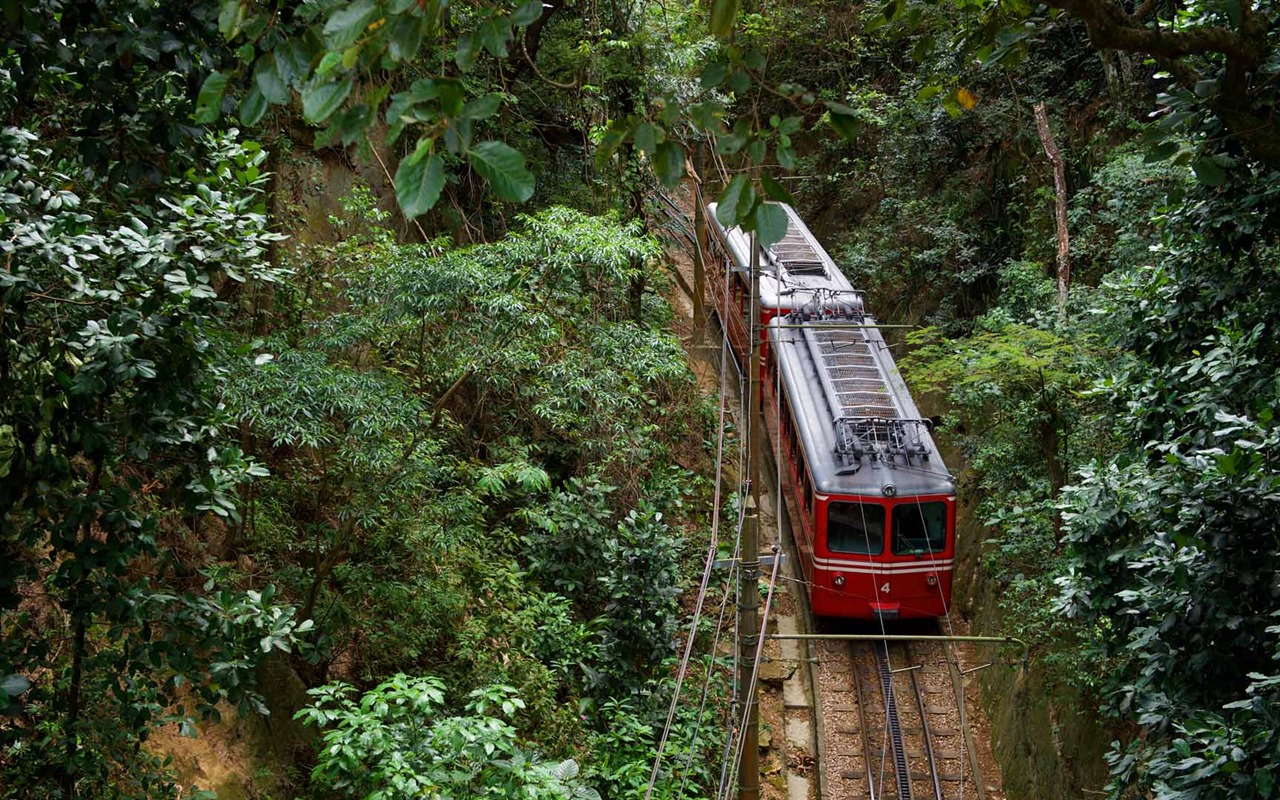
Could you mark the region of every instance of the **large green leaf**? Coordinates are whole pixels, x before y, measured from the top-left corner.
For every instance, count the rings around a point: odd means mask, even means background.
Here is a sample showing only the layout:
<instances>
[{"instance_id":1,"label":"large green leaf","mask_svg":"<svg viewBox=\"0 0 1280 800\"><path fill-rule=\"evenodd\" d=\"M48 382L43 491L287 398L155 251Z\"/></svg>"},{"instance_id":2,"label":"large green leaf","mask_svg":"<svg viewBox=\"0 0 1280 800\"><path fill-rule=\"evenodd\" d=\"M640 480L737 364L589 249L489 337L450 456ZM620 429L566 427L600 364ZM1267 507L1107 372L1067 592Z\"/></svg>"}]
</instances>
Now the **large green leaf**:
<instances>
[{"instance_id":1,"label":"large green leaf","mask_svg":"<svg viewBox=\"0 0 1280 800\"><path fill-rule=\"evenodd\" d=\"M267 108L268 104L261 91L255 85L245 96L240 103L239 116L240 122L247 127L255 125L261 120Z\"/></svg>"},{"instance_id":2,"label":"large green leaf","mask_svg":"<svg viewBox=\"0 0 1280 800\"><path fill-rule=\"evenodd\" d=\"M472 120L481 120L486 119L496 113L501 104L502 98L501 93L489 93L466 103L462 110L461 118Z\"/></svg>"},{"instance_id":3,"label":"large green leaf","mask_svg":"<svg viewBox=\"0 0 1280 800\"><path fill-rule=\"evenodd\" d=\"M787 216L781 206L775 203L762 202L756 207L754 216L759 243L762 247L767 247L779 241L785 236L788 226Z\"/></svg>"},{"instance_id":4,"label":"large green leaf","mask_svg":"<svg viewBox=\"0 0 1280 800\"><path fill-rule=\"evenodd\" d=\"M709 24L710 32L714 35L727 37L732 31L738 14L739 0L712 0L710 12L710 20Z\"/></svg>"},{"instance_id":5,"label":"large green leaf","mask_svg":"<svg viewBox=\"0 0 1280 800\"><path fill-rule=\"evenodd\" d=\"M420 47L424 32L428 25L427 21L419 17L408 15L398 16L391 25L388 40L388 53L392 60L399 62L407 61L415 56Z\"/></svg>"},{"instance_id":6,"label":"large green leaf","mask_svg":"<svg viewBox=\"0 0 1280 800\"><path fill-rule=\"evenodd\" d=\"M511 24L522 27L526 27L538 19L543 14L543 0L525 0L527 1L518 6L516 10L511 16L510 20Z\"/></svg>"},{"instance_id":7,"label":"large green leaf","mask_svg":"<svg viewBox=\"0 0 1280 800\"><path fill-rule=\"evenodd\" d=\"M766 195L771 198L778 201L794 205L795 199L777 180L767 173L761 174L761 185Z\"/></svg>"},{"instance_id":8,"label":"large green leaf","mask_svg":"<svg viewBox=\"0 0 1280 800\"><path fill-rule=\"evenodd\" d=\"M316 123L322 122L341 106L353 88L353 79L348 77L338 82L320 81L311 83L302 92L304 118L309 122Z\"/></svg>"},{"instance_id":9,"label":"large green leaf","mask_svg":"<svg viewBox=\"0 0 1280 800\"><path fill-rule=\"evenodd\" d=\"M206 78L198 94L194 118L197 124L208 124L217 119L221 112L221 105L225 94L229 79L227 75L221 72L215 71Z\"/></svg>"},{"instance_id":10,"label":"large green leaf","mask_svg":"<svg viewBox=\"0 0 1280 800\"><path fill-rule=\"evenodd\" d=\"M468 153L472 167L489 182L499 196L504 199L519 202L527 201L533 195L535 183L533 175L526 169L523 156L511 147L499 141L485 141L474 146Z\"/></svg>"},{"instance_id":11,"label":"large green leaf","mask_svg":"<svg viewBox=\"0 0 1280 800\"><path fill-rule=\"evenodd\" d=\"M637 147L647 155L653 155L657 150L659 144L665 140L665 130L647 121L639 124L634 130L633 139Z\"/></svg>"},{"instance_id":12,"label":"large green leaf","mask_svg":"<svg viewBox=\"0 0 1280 800\"><path fill-rule=\"evenodd\" d=\"M323 30L325 36L330 46L336 50L344 49L357 39L367 26L379 17L380 11L374 0L356 0L345 8L337 11L330 17Z\"/></svg>"},{"instance_id":13,"label":"large green leaf","mask_svg":"<svg viewBox=\"0 0 1280 800\"><path fill-rule=\"evenodd\" d=\"M1211 158L1202 158L1192 162L1192 169L1198 181L1202 184L1212 187L1222 186L1227 181L1227 174L1221 165Z\"/></svg>"},{"instance_id":14,"label":"large green leaf","mask_svg":"<svg viewBox=\"0 0 1280 800\"><path fill-rule=\"evenodd\" d=\"M276 63L275 54L266 52L258 61L254 76L255 84L267 102L277 105L286 104L289 100L288 86L282 77Z\"/></svg>"},{"instance_id":15,"label":"large green leaf","mask_svg":"<svg viewBox=\"0 0 1280 800\"><path fill-rule=\"evenodd\" d=\"M861 122L854 110L842 104L828 101L826 105L828 109L830 122L832 126L840 136L846 140L851 141L856 140L861 128Z\"/></svg>"},{"instance_id":16,"label":"large green leaf","mask_svg":"<svg viewBox=\"0 0 1280 800\"><path fill-rule=\"evenodd\" d=\"M685 151L678 143L667 141L657 146L653 159L653 165L655 172L663 185L669 188L676 186L685 175Z\"/></svg>"},{"instance_id":17,"label":"large green leaf","mask_svg":"<svg viewBox=\"0 0 1280 800\"><path fill-rule=\"evenodd\" d=\"M398 202L405 215L410 218L417 217L434 206L438 200L445 182L444 163L441 155L433 154L428 158L416 160L406 159L399 164L394 180Z\"/></svg>"},{"instance_id":18,"label":"large green leaf","mask_svg":"<svg viewBox=\"0 0 1280 800\"><path fill-rule=\"evenodd\" d=\"M720 223L727 228L738 226L742 222L742 218L749 211L755 200L755 193L750 181L745 174L738 174L730 182L720 197L717 205L716 216Z\"/></svg>"}]
</instances>

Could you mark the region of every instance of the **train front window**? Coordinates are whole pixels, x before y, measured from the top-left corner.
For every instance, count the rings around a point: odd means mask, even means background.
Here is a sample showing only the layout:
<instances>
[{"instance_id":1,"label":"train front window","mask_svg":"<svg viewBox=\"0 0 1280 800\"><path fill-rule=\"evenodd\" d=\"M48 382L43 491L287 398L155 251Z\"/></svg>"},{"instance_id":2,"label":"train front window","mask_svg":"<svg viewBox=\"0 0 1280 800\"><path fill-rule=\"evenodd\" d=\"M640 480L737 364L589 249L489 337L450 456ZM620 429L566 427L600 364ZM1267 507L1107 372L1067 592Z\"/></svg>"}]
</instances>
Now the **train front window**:
<instances>
[{"instance_id":1,"label":"train front window","mask_svg":"<svg viewBox=\"0 0 1280 800\"><path fill-rule=\"evenodd\" d=\"M900 503L893 508L893 552L897 555L924 555L942 552L945 548L947 510L944 502L926 502L922 503Z\"/></svg>"},{"instance_id":2,"label":"train front window","mask_svg":"<svg viewBox=\"0 0 1280 800\"><path fill-rule=\"evenodd\" d=\"M831 552L865 555L878 555L884 551L885 510L881 505L838 501L829 503L827 509L827 547Z\"/></svg>"}]
</instances>

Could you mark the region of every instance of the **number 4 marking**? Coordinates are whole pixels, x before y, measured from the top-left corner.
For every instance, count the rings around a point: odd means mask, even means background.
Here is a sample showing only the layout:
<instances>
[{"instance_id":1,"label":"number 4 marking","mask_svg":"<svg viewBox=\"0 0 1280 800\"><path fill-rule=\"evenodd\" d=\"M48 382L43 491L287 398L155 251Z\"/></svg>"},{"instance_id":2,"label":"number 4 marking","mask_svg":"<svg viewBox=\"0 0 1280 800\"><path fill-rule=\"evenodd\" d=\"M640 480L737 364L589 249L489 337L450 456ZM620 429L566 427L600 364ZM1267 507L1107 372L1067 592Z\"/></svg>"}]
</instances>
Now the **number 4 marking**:
<instances>
[{"instance_id":1,"label":"number 4 marking","mask_svg":"<svg viewBox=\"0 0 1280 800\"><path fill-rule=\"evenodd\" d=\"M880 592L885 593L890 593L890 584L891 583L887 582L880 587Z\"/></svg>"}]
</instances>

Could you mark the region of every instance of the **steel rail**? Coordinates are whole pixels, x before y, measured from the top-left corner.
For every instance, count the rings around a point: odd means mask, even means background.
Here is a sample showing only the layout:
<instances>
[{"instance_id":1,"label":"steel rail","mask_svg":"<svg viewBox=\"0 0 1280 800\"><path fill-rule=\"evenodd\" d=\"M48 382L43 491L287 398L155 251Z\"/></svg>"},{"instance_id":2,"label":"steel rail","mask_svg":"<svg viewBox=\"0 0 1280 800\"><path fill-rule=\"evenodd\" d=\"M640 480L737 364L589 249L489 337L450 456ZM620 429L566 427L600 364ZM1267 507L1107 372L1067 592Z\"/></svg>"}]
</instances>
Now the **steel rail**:
<instances>
[{"instance_id":1,"label":"steel rail","mask_svg":"<svg viewBox=\"0 0 1280 800\"><path fill-rule=\"evenodd\" d=\"M915 670L908 673L913 692L920 721L925 755L929 768L935 800L945 800L939 774L939 765L936 757L924 702L923 695ZM913 661L909 643L902 643L908 662Z\"/></svg>"},{"instance_id":2,"label":"steel rail","mask_svg":"<svg viewBox=\"0 0 1280 800\"><path fill-rule=\"evenodd\" d=\"M868 793L867 798L877 798L874 764L872 756L870 740L870 728L868 722L866 700L863 690L861 676L858 664L851 647L849 651L850 663L850 677L854 685L860 725L859 733L862 743L863 756Z\"/></svg>"},{"instance_id":3,"label":"steel rail","mask_svg":"<svg viewBox=\"0 0 1280 800\"><path fill-rule=\"evenodd\" d=\"M1021 668L1025 670L1029 656L1029 645L1024 641L1015 637L941 635L937 636L919 635L857 634L818 634L775 633L767 634L767 638L776 639L854 641L882 641L886 642L897 641L921 641L991 643L1016 644L1022 648Z\"/></svg>"},{"instance_id":4,"label":"steel rail","mask_svg":"<svg viewBox=\"0 0 1280 800\"><path fill-rule=\"evenodd\" d=\"M873 647L881 692L885 703L886 723L897 780L898 800L912 800L910 769L907 760L901 725L888 657L888 642L883 648Z\"/></svg>"}]
</instances>

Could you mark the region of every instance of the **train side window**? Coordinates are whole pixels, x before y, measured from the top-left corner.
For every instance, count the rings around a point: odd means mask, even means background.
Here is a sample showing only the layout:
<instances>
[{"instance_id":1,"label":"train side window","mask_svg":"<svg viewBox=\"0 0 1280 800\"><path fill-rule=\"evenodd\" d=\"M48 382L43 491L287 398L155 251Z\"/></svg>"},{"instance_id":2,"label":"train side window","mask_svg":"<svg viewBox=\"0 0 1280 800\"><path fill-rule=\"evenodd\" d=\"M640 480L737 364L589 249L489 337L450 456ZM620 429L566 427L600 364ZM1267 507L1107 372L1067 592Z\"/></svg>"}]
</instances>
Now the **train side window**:
<instances>
[{"instance_id":1,"label":"train side window","mask_svg":"<svg viewBox=\"0 0 1280 800\"><path fill-rule=\"evenodd\" d=\"M939 553L946 549L946 523L947 513L945 504L941 502L926 502L924 503L899 503L894 507L892 516L893 530L893 552L898 555L915 555Z\"/></svg>"},{"instance_id":2,"label":"train side window","mask_svg":"<svg viewBox=\"0 0 1280 800\"><path fill-rule=\"evenodd\" d=\"M833 552L866 555L880 555L884 550L885 508L877 504L845 502L830 502L827 507L827 548Z\"/></svg>"}]
</instances>

